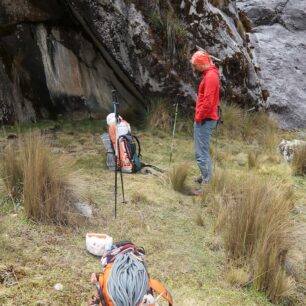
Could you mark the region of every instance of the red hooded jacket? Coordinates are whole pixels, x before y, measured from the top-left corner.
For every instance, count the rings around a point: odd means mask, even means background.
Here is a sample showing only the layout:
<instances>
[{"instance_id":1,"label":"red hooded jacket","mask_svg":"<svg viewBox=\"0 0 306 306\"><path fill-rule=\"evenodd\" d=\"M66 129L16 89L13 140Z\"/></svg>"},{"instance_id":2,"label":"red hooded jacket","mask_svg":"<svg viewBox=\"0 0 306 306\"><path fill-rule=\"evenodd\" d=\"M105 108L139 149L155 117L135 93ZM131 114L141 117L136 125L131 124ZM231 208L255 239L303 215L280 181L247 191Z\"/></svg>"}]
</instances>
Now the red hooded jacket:
<instances>
[{"instance_id":1,"label":"red hooded jacket","mask_svg":"<svg viewBox=\"0 0 306 306\"><path fill-rule=\"evenodd\" d=\"M195 123L201 123L203 119L210 119L217 120L219 119L218 115L219 95L220 85L219 76L219 72L217 68L213 65L207 69L203 71L203 78L199 86L197 100L196 104L195 119Z\"/></svg>"}]
</instances>

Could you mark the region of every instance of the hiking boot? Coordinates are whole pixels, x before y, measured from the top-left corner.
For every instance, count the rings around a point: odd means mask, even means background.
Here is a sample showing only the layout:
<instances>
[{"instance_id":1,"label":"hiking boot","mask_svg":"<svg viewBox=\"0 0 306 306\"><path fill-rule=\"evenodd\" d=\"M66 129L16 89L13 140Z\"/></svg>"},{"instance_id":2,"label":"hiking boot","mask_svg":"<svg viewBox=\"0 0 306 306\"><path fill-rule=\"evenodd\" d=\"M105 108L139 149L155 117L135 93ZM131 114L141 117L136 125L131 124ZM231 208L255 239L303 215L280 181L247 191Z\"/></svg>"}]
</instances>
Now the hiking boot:
<instances>
[{"instance_id":1,"label":"hiking boot","mask_svg":"<svg viewBox=\"0 0 306 306\"><path fill-rule=\"evenodd\" d=\"M194 182L201 184L202 184L203 178L202 176L198 176L194 178Z\"/></svg>"},{"instance_id":2,"label":"hiking boot","mask_svg":"<svg viewBox=\"0 0 306 306\"><path fill-rule=\"evenodd\" d=\"M190 191L190 195L195 196L202 196L203 194L203 189L202 188L198 188Z\"/></svg>"},{"instance_id":3,"label":"hiking boot","mask_svg":"<svg viewBox=\"0 0 306 306\"><path fill-rule=\"evenodd\" d=\"M196 196L200 196L204 194L205 193L207 193L208 189L208 182L202 180L201 187L193 190L192 189L190 194Z\"/></svg>"},{"instance_id":4,"label":"hiking boot","mask_svg":"<svg viewBox=\"0 0 306 306\"><path fill-rule=\"evenodd\" d=\"M203 179L203 178L202 176L198 176L194 178L194 182L196 182L202 185L207 185L209 183L208 179Z\"/></svg>"}]
</instances>

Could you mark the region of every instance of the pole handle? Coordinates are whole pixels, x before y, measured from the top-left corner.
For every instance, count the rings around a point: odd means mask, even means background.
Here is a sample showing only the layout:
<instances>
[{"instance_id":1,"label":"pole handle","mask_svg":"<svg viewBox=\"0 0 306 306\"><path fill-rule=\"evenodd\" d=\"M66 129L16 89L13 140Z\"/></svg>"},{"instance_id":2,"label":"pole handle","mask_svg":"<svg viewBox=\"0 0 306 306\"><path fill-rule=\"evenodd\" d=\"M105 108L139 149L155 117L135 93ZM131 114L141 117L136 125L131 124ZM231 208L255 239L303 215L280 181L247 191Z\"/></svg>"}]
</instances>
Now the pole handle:
<instances>
[{"instance_id":1,"label":"pole handle","mask_svg":"<svg viewBox=\"0 0 306 306\"><path fill-rule=\"evenodd\" d=\"M117 98L117 94L116 90L112 90L112 98L114 111L115 117L117 122L118 121L119 115L119 103Z\"/></svg>"}]
</instances>

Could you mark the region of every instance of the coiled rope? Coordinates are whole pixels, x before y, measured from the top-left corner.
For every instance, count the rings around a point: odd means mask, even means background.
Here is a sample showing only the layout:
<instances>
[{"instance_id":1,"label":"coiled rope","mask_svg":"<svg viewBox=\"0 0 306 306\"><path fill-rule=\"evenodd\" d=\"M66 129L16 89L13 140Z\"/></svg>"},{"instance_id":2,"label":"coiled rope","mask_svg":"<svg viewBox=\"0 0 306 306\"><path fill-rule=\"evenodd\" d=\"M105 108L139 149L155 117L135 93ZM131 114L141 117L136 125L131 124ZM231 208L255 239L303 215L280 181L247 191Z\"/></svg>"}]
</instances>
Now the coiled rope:
<instances>
[{"instance_id":1,"label":"coiled rope","mask_svg":"<svg viewBox=\"0 0 306 306\"><path fill-rule=\"evenodd\" d=\"M126 253L117 255L115 260L112 266L110 276L107 283L107 290L109 295L115 306L138 306L142 301L144 296L147 292L149 279L145 266L141 258L137 257L136 255L131 252Z\"/></svg>"}]
</instances>

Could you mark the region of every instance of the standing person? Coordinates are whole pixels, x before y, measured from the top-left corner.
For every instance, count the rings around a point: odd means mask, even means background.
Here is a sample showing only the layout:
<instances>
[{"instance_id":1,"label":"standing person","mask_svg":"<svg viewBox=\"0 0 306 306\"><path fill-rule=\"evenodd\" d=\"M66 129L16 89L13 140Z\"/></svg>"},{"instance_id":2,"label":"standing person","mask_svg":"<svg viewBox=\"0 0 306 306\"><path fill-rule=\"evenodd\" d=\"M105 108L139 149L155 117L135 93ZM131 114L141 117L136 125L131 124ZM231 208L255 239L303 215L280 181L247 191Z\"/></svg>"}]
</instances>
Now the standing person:
<instances>
[{"instance_id":1,"label":"standing person","mask_svg":"<svg viewBox=\"0 0 306 306\"><path fill-rule=\"evenodd\" d=\"M212 131L216 126L219 118L218 114L219 98L220 85L219 72L213 63L208 53L203 51L197 51L192 55L191 62L193 69L194 70L203 75L200 85L199 85L195 112L194 133L195 155L201 174L202 189L193 191L194 195L200 195L203 191L203 185L207 184L211 176L212 168L212 163L209 150L210 148L210 140Z\"/></svg>"}]
</instances>

